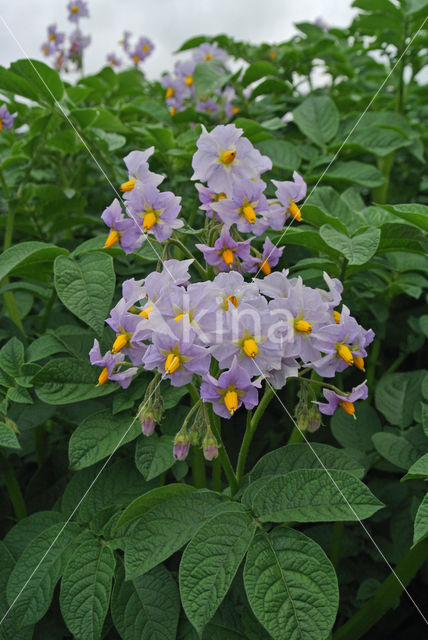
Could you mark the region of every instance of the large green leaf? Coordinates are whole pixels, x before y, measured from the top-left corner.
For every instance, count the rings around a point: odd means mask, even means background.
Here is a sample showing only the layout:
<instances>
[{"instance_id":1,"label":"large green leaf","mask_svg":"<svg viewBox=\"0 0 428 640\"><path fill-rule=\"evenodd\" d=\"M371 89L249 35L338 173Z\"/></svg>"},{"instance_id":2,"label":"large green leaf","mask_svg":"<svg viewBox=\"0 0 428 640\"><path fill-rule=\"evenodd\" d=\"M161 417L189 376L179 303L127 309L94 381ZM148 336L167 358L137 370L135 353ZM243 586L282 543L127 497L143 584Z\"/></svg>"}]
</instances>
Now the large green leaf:
<instances>
[{"instance_id":1,"label":"large green leaf","mask_svg":"<svg viewBox=\"0 0 428 640\"><path fill-rule=\"evenodd\" d=\"M227 512L218 514L201 526L188 544L181 559L179 572L180 592L184 610L189 620L200 634L205 626L213 616L226 594L251 542L256 529L256 524L246 512L238 513Z\"/></svg>"},{"instance_id":2,"label":"large green leaf","mask_svg":"<svg viewBox=\"0 0 428 640\"><path fill-rule=\"evenodd\" d=\"M10 576L7 587L7 598L22 626L33 624L42 618L50 606L55 587L67 563L71 553L74 540L80 531L80 527L74 523L69 523L65 526L61 523L51 526L35 538L26 548L16 564Z\"/></svg>"},{"instance_id":3,"label":"large green leaf","mask_svg":"<svg viewBox=\"0 0 428 640\"><path fill-rule=\"evenodd\" d=\"M49 511L42 511L36 512L17 522L7 533L3 541L14 558L18 559L30 542L40 534L54 524L66 521L61 512L51 510Z\"/></svg>"},{"instance_id":4,"label":"large green leaf","mask_svg":"<svg viewBox=\"0 0 428 640\"><path fill-rule=\"evenodd\" d=\"M116 525L116 529L128 524L141 517L148 511L157 504L164 502L174 497L180 496L195 491L194 486L178 483L159 487L140 496L128 505L121 515Z\"/></svg>"},{"instance_id":5,"label":"large green leaf","mask_svg":"<svg viewBox=\"0 0 428 640\"><path fill-rule=\"evenodd\" d=\"M70 257L60 256L55 260L54 268L55 278L55 286L59 297L65 306L81 320L90 326L98 335L102 333L105 321L110 309L115 286L115 275L111 256L101 253L89 253L74 259Z\"/></svg>"},{"instance_id":6,"label":"large green leaf","mask_svg":"<svg viewBox=\"0 0 428 640\"><path fill-rule=\"evenodd\" d=\"M348 448L363 452L368 452L373 450L372 435L382 430L381 422L376 412L368 403L363 401L358 404L357 417L357 421L351 416L344 411L336 411L331 420L331 429L334 437L342 446Z\"/></svg>"},{"instance_id":7,"label":"large green leaf","mask_svg":"<svg viewBox=\"0 0 428 640\"><path fill-rule=\"evenodd\" d=\"M21 341L17 338L13 336L0 350L0 368L8 374L15 377L19 376L21 372L21 368L24 362L24 347Z\"/></svg>"},{"instance_id":8,"label":"large green leaf","mask_svg":"<svg viewBox=\"0 0 428 640\"><path fill-rule=\"evenodd\" d=\"M326 174L316 174L310 178L318 179L323 175L323 181L332 183L334 185L357 184L369 188L380 186L385 182L385 178L379 170L372 165L356 161L343 161L341 162L335 162L328 170Z\"/></svg>"},{"instance_id":9,"label":"large green leaf","mask_svg":"<svg viewBox=\"0 0 428 640\"><path fill-rule=\"evenodd\" d=\"M307 443L286 445L266 454L260 459L250 473L250 481L252 482L262 477L285 474L298 469L326 468L346 471L360 478L364 475L364 469L352 458L340 449L325 444L315 443L308 445Z\"/></svg>"},{"instance_id":10,"label":"large green leaf","mask_svg":"<svg viewBox=\"0 0 428 640\"><path fill-rule=\"evenodd\" d=\"M141 434L141 426L139 420L128 413L113 416L110 410L105 410L85 418L72 435L69 442L69 455L70 467L75 470L83 469L105 458L119 447L133 440Z\"/></svg>"},{"instance_id":11,"label":"large green leaf","mask_svg":"<svg viewBox=\"0 0 428 640\"><path fill-rule=\"evenodd\" d=\"M56 358L49 361L36 375L32 380L38 397L47 404L62 405L106 395L115 390L116 385L109 383L102 386L97 386L99 371L87 362L80 361L75 358Z\"/></svg>"},{"instance_id":12,"label":"large green leaf","mask_svg":"<svg viewBox=\"0 0 428 640\"><path fill-rule=\"evenodd\" d=\"M348 261L350 265L360 265L365 263L370 260L376 252L380 239L381 233L379 229L366 227L357 231L351 238L329 225L323 225L320 230L321 237L328 245L342 253Z\"/></svg>"},{"instance_id":13,"label":"large green leaf","mask_svg":"<svg viewBox=\"0 0 428 640\"><path fill-rule=\"evenodd\" d=\"M369 517L382 507L381 503L362 482L347 472L336 470L310 469L299 469L286 474L273 477L260 488L253 499L253 508L261 522L287 522L350 521L359 520Z\"/></svg>"},{"instance_id":14,"label":"large green leaf","mask_svg":"<svg viewBox=\"0 0 428 640\"><path fill-rule=\"evenodd\" d=\"M400 468L407 470L417 461L420 456L420 452L411 442L401 435L387 432L380 432L373 435L372 439L377 451L387 460Z\"/></svg>"},{"instance_id":15,"label":"large green leaf","mask_svg":"<svg viewBox=\"0 0 428 640\"><path fill-rule=\"evenodd\" d=\"M20 449L21 447L16 434L12 427L7 424L3 422L0 422L0 446L2 446L14 449Z\"/></svg>"},{"instance_id":16,"label":"large green leaf","mask_svg":"<svg viewBox=\"0 0 428 640\"><path fill-rule=\"evenodd\" d=\"M10 65L10 70L14 73L23 78L31 87L36 97L36 100L52 104L62 99L64 92L64 87L61 79L57 71L43 62L38 60L24 59L20 59Z\"/></svg>"},{"instance_id":17,"label":"large green leaf","mask_svg":"<svg viewBox=\"0 0 428 640\"><path fill-rule=\"evenodd\" d=\"M84 542L76 548L67 565L61 582L60 601L61 612L69 630L77 640L100 640L102 629L109 605L112 582L115 566L115 558L112 550L100 540L94 538Z\"/></svg>"},{"instance_id":18,"label":"large green leaf","mask_svg":"<svg viewBox=\"0 0 428 640\"><path fill-rule=\"evenodd\" d=\"M126 541L125 558L125 567L127 578L131 579L145 573L177 551L190 539L198 525L207 517L212 509L227 499L219 494L209 491L202 490L186 495L172 498L153 507L138 521L133 529L133 535Z\"/></svg>"},{"instance_id":19,"label":"large green leaf","mask_svg":"<svg viewBox=\"0 0 428 640\"><path fill-rule=\"evenodd\" d=\"M9 611L9 607L6 596L6 588L9 577L15 564L15 560L4 543L0 540L0 619L2 622L0 625L0 640L30 640L33 635L33 627L28 627L18 630L19 625L13 609Z\"/></svg>"},{"instance_id":20,"label":"large green leaf","mask_svg":"<svg viewBox=\"0 0 428 640\"><path fill-rule=\"evenodd\" d=\"M250 605L257 618L275 640L324 640L328 637L336 616L339 595L336 575L332 565L322 549L315 542L298 531L279 526L268 534L263 531L258 532L249 548L244 571L244 580L245 588Z\"/></svg>"},{"instance_id":21,"label":"large green leaf","mask_svg":"<svg viewBox=\"0 0 428 640\"><path fill-rule=\"evenodd\" d=\"M36 265L47 264L52 263L55 258L61 254L68 254L67 250L51 244L40 242L32 241L30 242L23 242L11 247L0 255L0 280L9 275L15 275L15 271L17 271L21 268Z\"/></svg>"},{"instance_id":22,"label":"large green leaf","mask_svg":"<svg viewBox=\"0 0 428 640\"><path fill-rule=\"evenodd\" d=\"M312 96L302 102L293 112L294 121L304 135L317 144L322 147L336 135L339 124L339 114L335 104L329 97L325 96L314 97Z\"/></svg>"},{"instance_id":23,"label":"large green leaf","mask_svg":"<svg viewBox=\"0 0 428 640\"><path fill-rule=\"evenodd\" d=\"M428 232L428 206L422 204L412 203L407 204L393 205L380 205L384 209L396 216L418 227L427 232Z\"/></svg>"},{"instance_id":24,"label":"large green leaf","mask_svg":"<svg viewBox=\"0 0 428 640\"><path fill-rule=\"evenodd\" d=\"M348 139L344 148L354 148L362 151L366 151L380 157L383 157L400 148L408 146L412 144L411 140L397 130L380 127L357 128Z\"/></svg>"},{"instance_id":25,"label":"large green leaf","mask_svg":"<svg viewBox=\"0 0 428 640\"><path fill-rule=\"evenodd\" d=\"M261 153L267 155L272 161L274 168L282 169L290 171L294 171L299 167L301 159L294 145L283 140L275 139L270 140L263 140L255 145Z\"/></svg>"},{"instance_id":26,"label":"large green leaf","mask_svg":"<svg viewBox=\"0 0 428 640\"><path fill-rule=\"evenodd\" d=\"M176 582L171 575L163 565L158 565L146 573L132 580L124 581L124 572L122 567L116 572L114 589L112 596L111 611L114 624L119 633L122 640L175 640L180 612L180 598Z\"/></svg>"},{"instance_id":27,"label":"large green leaf","mask_svg":"<svg viewBox=\"0 0 428 640\"><path fill-rule=\"evenodd\" d=\"M216 90L221 88L226 84L231 75L226 73L214 60L209 62L202 62L196 65L193 76L193 80L195 89L196 97L198 99L205 95L212 95Z\"/></svg>"},{"instance_id":28,"label":"large green leaf","mask_svg":"<svg viewBox=\"0 0 428 640\"><path fill-rule=\"evenodd\" d=\"M376 408L383 413L389 423L404 428L412 424L414 407L417 402L421 397L421 384L426 375L426 371L414 371L403 373L395 373L382 377L376 386L375 397Z\"/></svg>"},{"instance_id":29,"label":"large green leaf","mask_svg":"<svg viewBox=\"0 0 428 640\"><path fill-rule=\"evenodd\" d=\"M278 74L278 68L271 63L267 61L263 61L259 60L254 62L250 64L246 70L242 79L242 84L245 88L249 84L269 75L273 75L274 76Z\"/></svg>"},{"instance_id":30,"label":"large green leaf","mask_svg":"<svg viewBox=\"0 0 428 640\"><path fill-rule=\"evenodd\" d=\"M427 453L421 457L412 464L407 473L402 479L403 480L413 479L420 478L428 478L428 453Z\"/></svg>"},{"instance_id":31,"label":"large green leaf","mask_svg":"<svg viewBox=\"0 0 428 640\"><path fill-rule=\"evenodd\" d=\"M142 474L144 478L148 481L158 476L165 471L171 468L176 461L173 455L173 438L169 436L159 436L155 433L149 437L143 437L138 440L135 453L135 460L137 468Z\"/></svg>"},{"instance_id":32,"label":"large green leaf","mask_svg":"<svg viewBox=\"0 0 428 640\"><path fill-rule=\"evenodd\" d=\"M428 493L426 493L420 505L416 514L414 525L414 533L413 544L416 544L428 536Z\"/></svg>"}]
</instances>

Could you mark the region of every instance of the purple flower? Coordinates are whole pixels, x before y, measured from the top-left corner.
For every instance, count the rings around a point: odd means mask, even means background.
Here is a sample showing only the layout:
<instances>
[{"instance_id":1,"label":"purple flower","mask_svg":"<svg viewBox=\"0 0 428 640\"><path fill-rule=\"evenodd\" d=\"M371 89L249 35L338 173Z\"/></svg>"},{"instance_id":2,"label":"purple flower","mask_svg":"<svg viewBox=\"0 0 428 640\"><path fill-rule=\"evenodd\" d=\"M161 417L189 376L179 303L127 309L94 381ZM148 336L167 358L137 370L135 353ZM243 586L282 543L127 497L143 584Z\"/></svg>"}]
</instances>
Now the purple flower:
<instances>
[{"instance_id":1,"label":"purple flower","mask_svg":"<svg viewBox=\"0 0 428 640\"><path fill-rule=\"evenodd\" d=\"M187 456L189 452L190 446L190 441L186 434L179 432L176 436L174 441L173 450L173 455L176 460L184 460Z\"/></svg>"},{"instance_id":2,"label":"purple flower","mask_svg":"<svg viewBox=\"0 0 428 640\"><path fill-rule=\"evenodd\" d=\"M77 23L79 19L85 17L89 17L89 11L88 13L87 3L82 0L71 0L67 6L69 13L68 19L72 22Z\"/></svg>"},{"instance_id":3,"label":"purple flower","mask_svg":"<svg viewBox=\"0 0 428 640\"><path fill-rule=\"evenodd\" d=\"M355 408L353 404L356 401L360 399L366 399L368 396L368 388L365 381L352 389L352 392L348 395L341 395L330 389L323 389L323 394L328 403L323 403L317 402L320 412L327 415L333 415L340 404L346 413L355 417Z\"/></svg>"},{"instance_id":4,"label":"purple flower","mask_svg":"<svg viewBox=\"0 0 428 640\"><path fill-rule=\"evenodd\" d=\"M116 68L120 68L122 64L121 60L113 53L111 53L107 55L107 61L109 65L113 68L118 67Z\"/></svg>"},{"instance_id":5,"label":"purple flower","mask_svg":"<svg viewBox=\"0 0 428 640\"><path fill-rule=\"evenodd\" d=\"M213 60L217 60L222 62L226 62L228 58L228 54L223 49L219 48L217 42L212 43L214 44L204 43L194 49L192 54L194 62L197 63L204 62Z\"/></svg>"},{"instance_id":6,"label":"purple flower","mask_svg":"<svg viewBox=\"0 0 428 640\"><path fill-rule=\"evenodd\" d=\"M259 236L265 232L269 225L265 217L269 207L267 199L263 194L263 189L261 185L248 179L244 179L233 183L231 195L229 197L212 204L212 208L228 228L233 224L236 224L239 231L246 233L254 233L254 235Z\"/></svg>"},{"instance_id":7,"label":"purple flower","mask_svg":"<svg viewBox=\"0 0 428 640\"><path fill-rule=\"evenodd\" d=\"M236 356L229 370L222 373L217 380L212 376L208 374L205 376L200 389L201 398L206 402L211 402L215 413L220 416L229 419L242 404L249 410L258 404L258 392L256 387L260 387L260 383L252 382L249 375L246 370L239 366Z\"/></svg>"},{"instance_id":8,"label":"purple flower","mask_svg":"<svg viewBox=\"0 0 428 640\"><path fill-rule=\"evenodd\" d=\"M121 185L121 191L125 193L125 198L128 198L127 193L131 191L136 187L149 183L156 187L164 180L164 176L154 173L149 170L148 159L154 152L154 148L153 146L143 151L135 150L130 152L123 160L128 170L129 180Z\"/></svg>"},{"instance_id":9,"label":"purple flower","mask_svg":"<svg viewBox=\"0 0 428 640\"><path fill-rule=\"evenodd\" d=\"M64 50L59 50L56 58L54 62L55 69L56 68L59 72L65 66L68 60L68 56L66 54Z\"/></svg>"},{"instance_id":10,"label":"purple flower","mask_svg":"<svg viewBox=\"0 0 428 640\"><path fill-rule=\"evenodd\" d=\"M300 201L306 196L307 186L302 177L294 170L293 177L294 182L286 181L281 182L272 180L272 183L277 187L276 196L282 205L293 218L300 222L302 218L300 210L295 203Z\"/></svg>"},{"instance_id":11,"label":"purple flower","mask_svg":"<svg viewBox=\"0 0 428 640\"><path fill-rule=\"evenodd\" d=\"M181 209L180 201L182 197L177 197L171 192L161 192L150 183L146 183L131 192L128 200L129 212L132 217L144 232L153 234L158 242L164 242L170 237L174 229L181 228L184 224L182 220L178 220L177 217Z\"/></svg>"},{"instance_id":12,"label":"purple flower","mask_svg":"<svg viewBox=\"0 0 428 640\"><path fill-rule=\"evenodd\" d=\"M224 193L217 193L213 190L207 187L200 183L195 183L195 186L198 192L199 198L201 205L199 208L204 211L205 211L208 218L212 218L213 213L214 211L212 205L217 202L227 197Z\"/></svg>"},{"instance_id":13,"label":"purple flower","mask_svg":"<svg viewBox=\"0 0 428 640\"><path fill-rule=\"evenodd\" d=\"M214 248L203 244L194 245L202 252L207 263L215 267L220 271L228 271L232 268L236 269L240 267L239 258L245 262L250 256L250 243L251 239L241 242L233 240L227 228L223 227L219 237L214 244Z\"/></svg>"},{"instance_id":14,"label":"purple flower","mask_svg":"<svg viewBox=\"0 0 428 640\"><path fill-rule=\"evenodd\" d=\"M194 171L192 179L207 182L209 187L219 193L223 192L229 195L232 191L232 184L234 180L240 180L244 178L259 178L261 172L271 169L272 164L269 158L262 156L258 150L254 148L248 139L242 137L243 130L238 128L233 124L227 125L217 125L209 134L202 124L203 131L197 142L198 149L193 157L192 164Z\"/></svg>"},{"instance_id":15,"label":"purple flower","mask_svg":"<svg viewBox=\"0 0 428 640\"><path fill-rule=\"evenodd\" d=\"M56 24L51 24L53 25L48 26L48 40L49 44L53 46L55 51L64 41L65 39L65 34L57 31L57 27Z\"/></svg>"},{"instance_id":16,"label":"purple flower","mask_svg":"<svg viewBox=\"0 0 428 640\"><path fill-rule=\"evenodd\" d=\"M122 39L119 41L119 45L121 45L126 53L129 53L130 44L129 43L130 38L132 34L132 33L128 31L124 31Z\"/></svg>"},{"instance_id":17,"label":"purple flower","mask_svg":"<svg viewBox=\"0 0 428 640\"><path fill-rule=\"evenodd\" d=\"M243 270L249 273L254 273L261 270L263 274L268 275L271 273L271 268L277 265L282 255L283 250L276 247L271 241L269 237L267 237L264 243L262 256L259 258L250 257L243 265Z\"/></svg>"},{"instance_id":18,"label":"purple flower","mask_svg":"<svg viewBox=\"0 0 428 640\"><path fill-rule=\"evenodd\" d=\"M0 131L3 129L8 130L13 126L15 117L16 117L17 113L11 114L8 110L6 104L0 105Z\"/></svg>"},{"instance_id":19,"label":"purple flower","mask_svg":"<svg viewBox=\"0 0 428 640\"><path fill-rule=\"evenodd\" d=\"M111 230L109 235L105 243L105 248L110 248L118 242L120 246L127 254L131 253L141 246L144 237L136 222L132 219L123 217L121 206L118 200L114 199L111 205L106 208L101 216L102 219Z\"/></svg>"},{"instance_id":20,"label":"purple flower","mask_svg":"<svg viewBox=\"0 0 428 640\"><path fill-rule=\"evenodd\" d=\"M154 48L153 42L149 39L145 37L141 37L138 41L134 50L130 54L135 66L138 66L138 64L146 59L150 55Z\"/></svg>"},{"instance_id":21,"label":"purple flower","mask_svg":"<svg viewBox=\"0 0 428 640\"><path fill-rule=\"evenodd\" d=\"M197 111L207 112L208 113L214 113L219 112L220 108L216 102L215 103L213 99L209 98L206 100L201 100L197 103L196 108Z\"/></svg>"},{"instance_id":22,"label":"purple flower","mask_svg":"<svg viewBox=\"0 0 428 640\"><path fill-rule=\"evenodd\" d=\"M142 426L142 432L145 436L149 436L153 434L155 427L155 422L153 418L151 417L146 417L141 426Z\"/></svg>"},{"instance_id":23,"label":"purple flower","mask_svg":"<svg viewBox=\"0 0 428 640\"><path fill-rule=\"evenodd\" d=\"M121 367L124 363L124 357L121 353L114 354L108 351L103 357L101 354L98 340L94 339L94 344L89 353L90 360L91 364L103 367L103 369L99 377L98 382L101 385L105 384L108 380L117 381L123 389L126 389L130 384L134 375L139 370L135 367L125 366L122 372Z\"/></svg>"},{"instance_id":24,"label":"purple flower","mask_svg":"<svg viewBox=\"0 0 428 640\"><path fill-rule=\"evenodd\" d=\"M84 49L89 46L91 40L91 36L84 36L80 30L76 29L71 35L70 57L71 57L79 53Z\"/></svg>"}]
</instances>

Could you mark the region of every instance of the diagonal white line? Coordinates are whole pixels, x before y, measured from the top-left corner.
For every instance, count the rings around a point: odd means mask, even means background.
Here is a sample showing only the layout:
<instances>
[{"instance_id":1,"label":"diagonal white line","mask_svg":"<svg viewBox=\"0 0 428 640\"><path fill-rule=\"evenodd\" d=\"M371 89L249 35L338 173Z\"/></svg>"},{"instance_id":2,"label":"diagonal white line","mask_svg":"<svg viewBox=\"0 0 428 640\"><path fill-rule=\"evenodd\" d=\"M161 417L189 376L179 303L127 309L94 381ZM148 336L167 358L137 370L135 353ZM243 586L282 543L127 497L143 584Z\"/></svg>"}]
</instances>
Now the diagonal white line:
<instances>
[{"instance_id":1,"label":"diagonal white line","mask_svg":"<svg viewBox=\"0 0 428 640\"><path fill-rule=\"evenodd\" d=\"M428 15L419 28L414 34L405 48L376 92L373 96L364 110L342 143L332 159L319 178L309 194L301 208L302 211L304 207L308 202L331 166L336 160L344 146L363 118L398 65L415 39L423 28L428 19ZM289 223L285 228L266 259L268 260L275 248L277 248L282 239L294 222L294 218L292 216ZM253 279L257 278L262 268L259 268Z\"/></svg>"},{"instance_id":2,"label":"diagonal white line","mask_svg":"<svg viewBox=\"0 0 428 640\"><path fill-rule=\"evenodd\" d=\"M332 483L337 490L356 519L357 520L380 555L418 612L427 626L428 626L428 620L405 586L373 537L365 525L361 520L352 505L351 505L341 489L315 450L304 431L302 431L272 385L262 372L255 360L254 361L259 371L274 394L276 398L293 423L301 435L320 465L327 474Z\"/></svg>"},{"instance_id":3,"label":"diagonal white line","mask_svg":"<svg viewBox=\"0 0 428 640\"><path fill-rule=\"evenodd\" d=\"M140 232L141 234L141 230L135 219L130 214L130 212L125 200L124 200L98 160L83 137L65 111L62 106L57 100L49 87L34 65L19 41L15 36L3 17L0 14L0 18L8 32L22 52L27 60L31 65L33 69L52 97L54 101L55 106L58 107L62 115L67 121L78 137L93 161L106 180L128 214L130 218L135 224ZM147 234L143 232L142 234L156 254L162 265L173 279L173 277L167 266L165 264L161 256Z\"/></svg>"},{"instance_id":4,"label":"diagonal white line","mask_svg":"<svg viewBox=\"0 0 428 640\"><path fill-rule=\"evenodd\" d=\"M99 471L63 525L39 561L7 610L0 621L0 627L33 577L66 527L69 523L105 469L113 456L133 426L140 412L141 408L146 407L164 379L166 374L164 374L143 406L139 408L138 412L134 417L129 426L109 456L103 464Z\"/></svg>"}]
</instances>

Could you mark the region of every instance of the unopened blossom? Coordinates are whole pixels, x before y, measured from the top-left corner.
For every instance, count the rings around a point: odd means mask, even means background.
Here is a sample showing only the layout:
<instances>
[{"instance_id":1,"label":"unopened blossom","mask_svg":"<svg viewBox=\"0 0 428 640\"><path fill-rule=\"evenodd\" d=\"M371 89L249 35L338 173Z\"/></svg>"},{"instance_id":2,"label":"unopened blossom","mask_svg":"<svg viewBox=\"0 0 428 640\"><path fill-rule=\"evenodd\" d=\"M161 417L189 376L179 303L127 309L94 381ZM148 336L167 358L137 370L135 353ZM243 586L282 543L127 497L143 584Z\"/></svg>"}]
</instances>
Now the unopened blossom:
<instances>
[{"instance_id":1,"label":"unopened blossom","mask_svg":"<svg viewBox=\"0 0 428 640\"><path fill-rule=\"evenodd\" d=\"M89 17L89 13L87 3L82 0L71 0L67 6L69 13L68 19L72 22L77 23L79 19L85 17Z\"/></svg>"},{"instance_id":2,"label":"unopened blossom","mask_svg":"<svg viewBox=\"0 0 428 640\"><path fill-rule=\"evenodd\" d=\"M98 379L98 384L103 385L109 380L111 380L119 383L122 388L125 389L130 385L133 377L138 370L136 367L124 366L124 355L119 353L114 354L109 351L102 357L98 340L94 339L94 344L89 354L91 364L103 367Z\"/></svg>"},{"instance_id":3,"label":"unopened blossom","mask_svg":"<svg viewBox=\"0 0 428 640\"><path fill-rule=\"evenodd\" d=\"M113 68L120 68L122 64L121 60L113 53L111 53L107 55L107 63Z\"/></svg>"},{"instance_id":4,"label":"unopened blossom","mask_svg":"<svg viewBox=\"0 0 428 640\"><path fill-rule=\"evenodd\" d=\"M17 113L11 114L8 110L6 104L0 105L0 131L9 129L13 126L15 117L16 117Z\"/></svg>"},{"instance_id":5,"label":"unopened blossom","mask_svg":"<svg viewBox=\"0 0 428 640\"><path fill-rule=\"evenodd\" d=\"M327 415L332 415L340 405L348 415L354 416L355 412L354 402L361 399L367 399L368 395L368 388L365 381L352 389L351 394L345 395L339 394L333 390L325 388L323 390L323 394L328 403L317 402L320 412Z\"/></svg>"},{"instance_id":6,"label":"unopened blossom","mask_svg":"<svg viewBox=\"0 0 428 640\"><path fill-rule=\"evenodd\" d=\"M106 225L111 229L105 243L105 248L109 249L117 243L128 254L140 247L143 241L144 237L136 222L130 218L126 218L122 213L122 209L118 200L114 199L111 205L106 208L101 216Z\"/></svg>"},{"instance_id":7,"label":"unopened blossom","mask_svg":"<svg viewBox=\"0 0 428 640\"><path fill-rule=\"evenodd\" d=\"M178 219L181 208L180 202L182 198L176 196L171 192L161 192L150 183L146 183L131 192L127 201L129 214L137 223L144 233L153 234L158 242L164 242L170 237L174 229L180 228L184 225L183 221Z\"/></svg>"},{"instance_id":8,"label":"unopened blossom","mask_svg":"<svg viewBox=\"0 0 428 640\"><path fill-rule=\"evenodd\" d=\"M154 173L149 170L148 160L154 152L154 148L153 146L143 151L135 150L130 152L123 160L128 170L128 180L121 185L120 189L126 195L123 197L128 198L127 194L135 188L143 184L151 184L156 187L164 180L164 176Z\"/></svg>"},{"instance_id":9,"label":"unopened blossom","mask_svg":"<svg viewBox=\"0 0 428 640\"><path fill-rule=\"evenodd\" d=\"M269 207L268 202L263 193L263 187L259 184L247 179L243 179L232 184L232 189L230 195L213 203L212 208L218 215L227 228L236 223L238 231L245 233L252 233L257 236L261 235L267 230L269 223L265 217Z\"/></svg>"},{"instance_id":10,"label":"unopened blossom","mask_svg":"<svg viewBox=\"0 0 428 640\"><path fill-rule=\"evenodd\" d=\"M243 404L248 411L258 404L258 391L257 387L260 387L260 383L252 382L247 371L238 364L237 358L234 358L230 369L221 373L218 379L208 374L205 376L201 385L200 393L203 400L212 404L214 412L218 415L228 419L233 416L239 407Z\"/></svg>"},{"instance_id":11,"label":"unopened blossom","mask_svg":"<svg viewBox=\"0 0 428 640\"><path fill-rule=\"evenodd\" d=\"M146 417L142 423L141 425L142 427L142 432L145 436L149 436L153 434L155 427L155 422L153 418L154 417Z\"/></svg>"},{"instance_id":12,"label":"unopened blossom","mask_svg":"<svg viewBox=\"0 0 428 640\"><path fill-rule=\"evenodd\" d=\"M283 248L277 248L272 242L268 236L263 245L263 251L261 257L256 257L250 256L243 266L244 271L251 273L262 271L263 274L268 275L271 273L271 269L277 265L283 253Z\"/></svg>"},{"instance_id":13,"label":"unopened blossom","mask_svg":"<svg viewBox=\"0 0 428 640\"><path fill-rule=\"evenodd\" d=\"M272 183L277 187L276 196L281 204L294 219L300 222L302 218L300 210L296 203L300 201L305 197L307 189L307 185L301 176L294 170L293 177L293 181L283 181L283 182L272 180Z\"/></svg>"},{"instance_id":14,"label":"unopened blossom","mask_svg":"<svg viewBox=\"0 0 428 640\"><path fill-rule=\"evenodd\" d=\"M218 192L231 193L233 181L245 179L258 178L262 172L272 168L272 162L267 156L263 156L251 143L247 138L242 137L243 130L238 128L233 124L219 125L209 133L202 124L202 133L197 142L198 149L193 157L192 164L194 171L192 179L206 182L210 188Z\"/></svg>"},{"instance_id":15,"label":"unopened blossom","mask_svg":"<svg viewBox=\"0 0 428 640\"><path fill-rule=\"evenodd\" d=\"M233 240L227 228L223 227L221 231L220 236L216 241L212 247L202 244L194 245L202 252L207 263L213 266L220 271L227 271L240 268L240 260L245 261L250 257L250 239L241 242Z\"/></svg>"},{"instance_id":16,"label":"unopened blossom","mask_svg":"<svg viewBox=\"0 0 428 640\"><path fill-rule=\"evenodd\" d=\"M209 61L214 60L220 61L224 63L228 60L228 56L227 52L218 47L217 41L212 44L208 43L203 43L193 50L192 54L193 60L197 63Z\"/></svg>"},{"instance_id":17,"label":"unopened blossom","mask_svg":"<svg viewBox=\"0 0 428 640\"><path fill-rule=\"evenodd\" d=\"M190 446L190 441L187 434L179 432L176 436L174 440L173 449L173 455L176 460L185 460L189 452Z\"/></svg>"}]
</instances>

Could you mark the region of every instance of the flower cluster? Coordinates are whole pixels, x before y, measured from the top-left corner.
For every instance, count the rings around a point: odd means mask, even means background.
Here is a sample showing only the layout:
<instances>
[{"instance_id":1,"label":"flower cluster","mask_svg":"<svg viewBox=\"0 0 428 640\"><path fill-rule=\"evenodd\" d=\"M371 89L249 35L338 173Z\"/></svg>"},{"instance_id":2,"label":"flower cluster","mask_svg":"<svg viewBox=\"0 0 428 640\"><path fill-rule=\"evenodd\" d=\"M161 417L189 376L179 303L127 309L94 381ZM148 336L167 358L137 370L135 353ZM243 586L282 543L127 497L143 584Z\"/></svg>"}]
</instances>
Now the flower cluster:
<instances>
[{"instance_id":1,"label":"flower cluster","mask_svg":"<svg viewBox=\"0 0 428 640\"><path fill-rule=\"evenodd\" d=\"M83 34L79 27L79 23L80 19L89 17L89 13L87 3L82 0L72 0L67 4L68 16L68 20L75 25L75 29L69 34L67 45L66 40L66 34L57 30L56 23L47 27L47 40L42 44L41 48L45 57L53 57L54 65L58 70L64 69L69 71L69 63L75 64L75 69L82 69L82 58L84 49L88 47L91 41L91 36Z\"/></svg>"},{"instance_id":2,"label":"flower cluster","mask_svg":"<svg viewBox=\"0 0 428 640\"><path fill-rule=\"evenodd\" d=\"M205 257L205 270L196 259L183 260L165 259L161 269L138 281L132 278L123 283L122 296L106 321L116 335L110 350L102 357L96 340L90 354L92 364L102 367L98 384L113 380L125 388L139 369L156 372L154 380L169 380L174 387L197 383L201 400L190 427L190 417L177 434L174 451L177 458L186 457L190 444L201 443L208 460L216 455L216 442L203 413L208 403L218 416L229 419L243 404L247 410L257 406L262 381L276 389L282 388L289 378L299 377L304 389L301 412L308 429L314 430L320 423L318 410L329 415L340 405L350 416L354 414L354 400L367 397L367 385L363 382L347 394L324 382L326 403L317 403L311 379L304 375L310 370L327 379L351 367L363 370L367 346L373 341L374 333L361 327L341 300L343 287L340 281L324 274L326 288L307 287L300 277L290 277L287 270L271 272L283 253L266 237L262 255L251 246L252 238L242 239L237 232L261 235L268 229L282 230L287 216L299 221L302 216L297 204L306 194L306 184L296 172L293 181L275 182L276 199L271 201L263 194L266 186L260 175L271 168L271 159L260 154L234 125L217 126L210 134L203 129L193 159L194 179L206 182L197 184L202 209L210 219L206 227L208 244L196 244ZM170 192L160 192L157 187L164 177L150 172L147 161L155 149L133 151L125 159L130 179L120 186L125 195L129 217L125 218L116 199L101 216L111 230L106 243L107 248L118 242L127 254L139 246L148 232L168 247L172 231L184 224L177 218L180 199ZM144 433L151 434L162 413L160 397L153 385L139 413ZM205 281L192 282L190 270L197 265ZM245 280L244 273L257 273L251 281ZM308 389L314 400L307 403Z\"/></svg>"},{"instance_id":3,"label":"flower cluster","mask_svg":"<svg viewBox=\"0 0 428 640\"><path fill-rule=\"evenodd\" d=\"M123 36L119 43L127 56L132 62L135 67L137 67L149 56L150 56L154 49L154 44L148 37L140 37L134 45L131 45L130 41L132 33L128 31L124 31ZM113 53L107 54L107 61L110 66L114 68L120 68L122 65L122 60Z\"/></svg>"},{"instance_id":4,"label":"flower cluster","mask_svg":"<svg viewBox=\"0 0 428 640\"><path fill-rule=\"evenodd\" d=\"M235 90L230 86L217 90L211 95L203 96L197 101L195 97L194 78L193 78L196 65L202 62L210 62L217 63L216 68L222 71L226 71L226 64L228 60L228 54L215 43L204 43L193 50L191 59L183 61L177 61L174 67L174 72L165 74L160 81L165 89L165 97L171 116L189 106L194 106L197 110L212 114L214 117L223 116L229 119L238 112L238 108L233 102L236 98Z\"/></svg>"}]
</instances>

